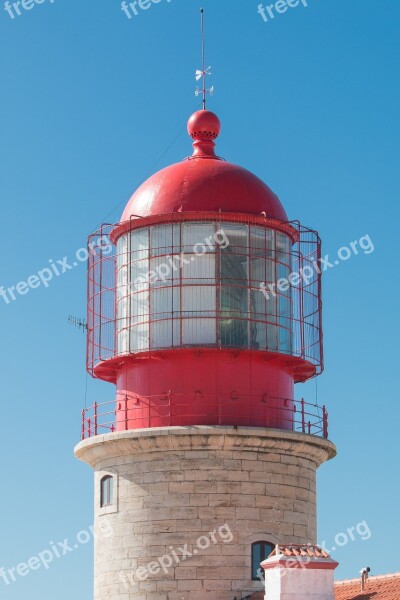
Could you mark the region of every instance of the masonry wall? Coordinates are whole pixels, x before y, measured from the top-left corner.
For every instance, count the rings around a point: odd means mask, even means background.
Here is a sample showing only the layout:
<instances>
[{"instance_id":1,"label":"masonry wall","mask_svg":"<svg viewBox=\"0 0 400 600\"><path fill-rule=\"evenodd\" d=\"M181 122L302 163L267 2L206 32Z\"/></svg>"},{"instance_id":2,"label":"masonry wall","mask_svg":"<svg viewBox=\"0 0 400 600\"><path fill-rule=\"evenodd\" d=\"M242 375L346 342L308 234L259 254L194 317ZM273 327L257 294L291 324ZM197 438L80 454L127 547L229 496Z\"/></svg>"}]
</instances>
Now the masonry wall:
<instances>
[{"instance_id":1,"label":"masonry wall","mask_svg":"<svg viewBox=\"0 0 400 600\"><path fill-rule=\"evenodd\" d=\"M317 466L334 455L334 446L328 441L306 435L272 430L197 427L193 428L172 428L115 433L85 441L76 448L76 455L95 468L95 600L205 600L235 600L264 587L262 582L251 582L251 543L265 539L273 543L316 543L316 488L315 479ZM100 480L109 473L114 477L114 504L100 509Z\"/></svg>"}]
</instances>

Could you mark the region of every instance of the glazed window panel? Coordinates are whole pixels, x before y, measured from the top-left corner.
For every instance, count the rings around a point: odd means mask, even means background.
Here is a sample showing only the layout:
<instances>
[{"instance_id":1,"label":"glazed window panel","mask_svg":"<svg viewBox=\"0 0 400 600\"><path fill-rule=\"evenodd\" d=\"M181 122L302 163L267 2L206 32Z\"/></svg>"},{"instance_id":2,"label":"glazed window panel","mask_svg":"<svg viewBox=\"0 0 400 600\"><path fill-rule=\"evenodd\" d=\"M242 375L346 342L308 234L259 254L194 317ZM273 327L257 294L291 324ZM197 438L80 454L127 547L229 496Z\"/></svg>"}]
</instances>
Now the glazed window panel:
<instances>
[{"instance_id":1,"label":"glazed window panel","mask_svg":"<svg viewBox=\"0 0 400 600\"><path fill-rule=\"evenodd\" d=\"M129 331L130 351L133 352L140 352L145 351L149 349L149 322L132 324Z\"/></svg>"},{"instance_id":2,"label":"glazed window panel","mask_svg":"<svg viewBox=\"0 0 400 600\"><path fill-rule=\"evenodd\" d=\"M219 310L222 318L230 318L230 319L243 317L248 318L249 316L249 290L250 289L236 286L222 286L219 291Z\"/></svg>"},{"instance_id":3,"label":"glazed window panel","mask_svg":"<svg viewBox=\"0 0 400 600\"><path fill-rule=\"evenodd\" d=\"M133 323L137 323L147 321L149 320L149 291L145 291L132 294L131 299L131 317Z\"/></svg>"},{"instance_id":4,"label":"glazed window panel","mask_svg":"<svg viewBox=\"0 0 400 600\"><path fill-rule=\"evenodd\" d=\"M226 249L222 251L219 262L220 270L220 279L222 284L236 284L245 286L249 286L248 260L248 256L244 255L234 254L231 251L229 246Z\"/></svg>"},{"instance_id":5,"label":"glazed window panel","mask_svg":"<svg viewBox=\"0 0 400 600\"><path fill-rule=\"evenodd\" d=\"M279 232L276 232L276 257L278 261L284 264L289 267L291 262L290 257L290 249L289 240L288 236Z\"/></svg>"},{"instance_id":6,"label":"glazed window panel","mask_svg":"<svg viewBox=\"0 0 400 600\"><path fill-rule=\"evenodd\" d=\"M116 340L118 351L122 353L144 351L150 348L162 348L205 344L231 347L290 352L292 343L291 320L291 288L281 292L276 286L279 279L287 279L290 274L290 241L287 235L262 227L231 223L191 223L159 225L135 231L120 238L117 247L116 300L117 323ZM216 243L217 233L223 231L224 243ZM266 289L267 299L260 288L261 284L271 285L271 289Z\"/></svg>"},{"instance_id":7,"label":"glazed window panel","mask_svg":"<svg viewBox=\"0 0 400 600\"><path fill-rule=\"evenodd\" d=\"M215 254L204 254L202 255L190 254L185 255L185 259L191 261L188 263L183 262L182 267L182 274L183 284L216 284L215 273Z\"/></svg>"},{"instance_id":8,"label":"glazed window panel","mask_svg":"<svg viewBox=\"0 0 400 600\"><path fill-rule=\"evenodd\" d=\"M150 259L149 280L149 284L151 288L170 286L171 284L178 285L179 279L179 262L178 258L175 254L174 256L166 256L154 257Z\"/></svg>"},{"instance_id":9,"label":"glazed window panel","mask_svg":"<svg viewBox=\"0 0 400 600\"><path fill-rule=\"evenodd\" d=\"M280 318L279 323L279 329L278 333L279 337L279 350L282 352L289 353L291 350L291 341L292 337L291 330L291 320L287 318Z\"/></svg>"},{"instance_id":10,"label":"glazed window panel","mask_svg":"<svg viewBox=\"0 0 400 600\"><path fill-rule=\"evenodd\" d=\"M262 580L263 575L263 571L260 565L271 553L275 549L275 544L268 541L259 541L252 544L251 551L251 570L252 580Z\"/></svg>"},{"instance_id":11,"label":"glazed window panel","mask_svg":"<svg viewBox=\"0 0 400 600\"><path fill-rule=\"evenodd\" d=\"M180 246L180 228L178 224L172 225L167 223L166 225L154 226L150 228L151 242L151 257L160 256L171 255L179 252Z\"/></svg>"},{"instance_id":12,"label":"glazed window panel","mask_svg":"<svg viewBox=\"0 0 400 600\"><path fill-rule=\"evenodd\" d=\"M266 264L267 262L265 258L261 257L252 257L250 265L251 277L251 282L253 287L260 287L260 283L266 282Z\"/></svg>"},{"instance_id":13,"label":"glazed window panel","mask_svg":"<svg viewBox=\"0 0 400 600\"><path fill-rule=\"evenodd\" d=\"M182 224L182 251L185 253L192 253L197 250L202 251L203 245L206 252L212 252L215 245L215 227L214 223L200 223L193 222ZM197 244L200 244L199 248L196 248Z\"/></svg>"},{"instance_id":14,"label":"glazed window panel","mask_svg":"<svg viewBox=\"0 0 400 600\"><path fill-rule=\"evenodd\" d=\"M240 319L234 318L236 319L221 319L219 323L219 337L221 345L225 347L240 348L247 348L249 345L249 330L250 324L249 320Z\"/></svg>"},{"instance_id":15,"label":"glazed window panel","mask_svg":"<svg viewBox=\"0 0 400 600\"><path fill-rule=\"evenodd\" d=\"M265 257L266 241L266 230L261 227L250 227L250 252L251 256L258 257L256 256Z\"/></svg>"},{"instance_id":16,"label":"glazed window panel","mask_svg":"<svg viewBox=\"0 0 400 600\"><path fill-rule=\"evenodd\" d=\"M229 243L225 250L231 253L248 254L249 244L249 229L247 225L237 224L230 224L226 223L223 227L224 231Z\"/></svg>"},{"instance_id":17,"label":"glazed window panel","mask_svg":"<svg viewBox=\"0 0 400 600\"><path fill-rule=\"evenodd\" d=\"M178 347L181 345L180 338L180 321L176 319L169 319L165 320L150 323L150 342L151 348L157 349L166 348Z\"/></svg>"},{"instance_id":18,"label":"glazed window panel","mask_svg":"<svg viewBox=\"0 0 400 600\"><path fill-rule=\"evenodd\" d=\"M180 291L178 287L174 288L170 287L168 288L164 288L151 290L150 295L151 316L151 320L170 319L178 317L180 313Z\"/></svg>"},{"instance_id":19,"label":"glazed window panel","mask_svg":"<svg viewBox=\"0 0 400 600\"><path fill-rule=\"evenodd\" d=\"M216 319L200 318L185 319L182 320L182 344L191 346L202 345L216 345Z\"/></svg>"},{"instance_id":20,"label":"glazed window panel","mask_svg":"<svg viewBox=\"0 0 400 600\"><path fill-rule=\"evenodd\" d=\"M266 315L267 315L266 308L266 299L263 293L258 289L251 289L251 310L252 318L259 320L265 321Z\"/></svg>"},{"instance_id":21,"label":"glazed window panel","mask_svg":"<svg viewBox=\"0 0 400 600\"><path fill-rule=\"evenodd\" d=\"M131 267L131 283L130 287L132 292L139 290L143 290L149 288L148 274L149 276L149 262L148 258L142 258L132 262Z\"/></svg>"},{"instance_id":22,"label":"glazed window panel","mask_svg":"<svg viewBox=\"0 0 400 600\"><path fill-rule=\"evenodd\" d=\"M113 502L113 492L114 482L112 476L106 476L101 479L100 486L100 507L110 506Z\"/></svg>"},{"instance_id":23,"label":"glazed window panel","mask_svg":"<svg viewBox=\"0 0 400 600\"><path fill-rule=\"evenodd\" d=\"M259 321L253 321L251 324L251 348L259 350L266 350L267 346L267 326L265 322Z\"/></svg>"},{"instance_id":24,"label":"glazed window panel","mask_svg":"<svg viewBox=\"0 0 400 600\"><path fill-rule=\"evenodd\" d=\"M131 256L131 260L134 261L142 259L148 259L149 255L149 228L144 228L142 229L138 229L132 232L131 231L130 246Z\"/></svg>"},{"instance_id":25,"label":"glazed window panel","mask_svg":"<svg viewBox=\"0 0 400 600\"><path fill-rule=\"evenodd\" d=\"M184 317L211 316L216 317L216 288L213 286L187 286L182 288L182 314Z\"/></svg>"}]
</instances>

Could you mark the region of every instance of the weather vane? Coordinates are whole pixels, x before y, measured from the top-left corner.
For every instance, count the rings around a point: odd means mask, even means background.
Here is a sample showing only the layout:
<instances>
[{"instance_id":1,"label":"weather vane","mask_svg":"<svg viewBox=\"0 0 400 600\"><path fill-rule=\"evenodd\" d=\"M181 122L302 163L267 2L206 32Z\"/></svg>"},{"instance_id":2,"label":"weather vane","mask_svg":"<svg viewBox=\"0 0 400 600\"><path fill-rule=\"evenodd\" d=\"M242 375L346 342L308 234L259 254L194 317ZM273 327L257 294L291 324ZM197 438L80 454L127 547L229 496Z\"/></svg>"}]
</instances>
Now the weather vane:
<instances>
[{"instance_id":1,"label":"weather vane","mask_svg":"<svg viewBox=\"0 0 400 600\"><path fill-rule=\"evenodd\" d=\"M206 84L206 76L211 74L211 66L206 68L205 65L205 47L204 24L204 10L205 9L201 8L201 26L202 48L202 66L201 70L197 69L195 73L196 81L202 80L202 89L196 88L195 95L197 96L202 95L202 99L203 109L206 110L206 106L207 92L212 96L214 92L214 87L212 86L207 89Z\"/></svg>"}]
</instances>

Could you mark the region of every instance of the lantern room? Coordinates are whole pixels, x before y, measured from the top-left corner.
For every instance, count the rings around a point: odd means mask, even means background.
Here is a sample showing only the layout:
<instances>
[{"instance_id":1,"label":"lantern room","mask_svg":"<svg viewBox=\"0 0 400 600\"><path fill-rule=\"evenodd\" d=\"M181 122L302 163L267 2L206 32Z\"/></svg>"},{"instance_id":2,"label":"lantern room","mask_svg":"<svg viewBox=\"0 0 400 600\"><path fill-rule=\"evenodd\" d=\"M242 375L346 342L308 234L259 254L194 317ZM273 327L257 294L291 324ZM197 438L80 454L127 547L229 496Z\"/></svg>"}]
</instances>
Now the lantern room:
<instances>
[{"instance_id":1,"label":"lantern room","mask_svg":"<svg viewBox=\"0 0 400 600\"><path fill-rule=\"evenodd\" d=\"M195 149L192 156L153 175L131 197L118 224L103 226L89 238L89 248L100 247L100 252L90 252L88 275L88 329L87 364L90 375L116 384L117 394L114 410L117 430L167 426L212 425L267 427L294 430L300 425L308 433L326 433L326 415L317 413L310 420L304 403L298 408L294 399L294 384L318 375L322 369L320 258L320 241L317 233L288 218L277 196L255 175L218 157L215 152L215 140L220 132L220 121L214 113L202 109L189 118L188 129ZM98 241L105 236L111 239L113 251L104 253Z\"/></svg>"}]
</instances>

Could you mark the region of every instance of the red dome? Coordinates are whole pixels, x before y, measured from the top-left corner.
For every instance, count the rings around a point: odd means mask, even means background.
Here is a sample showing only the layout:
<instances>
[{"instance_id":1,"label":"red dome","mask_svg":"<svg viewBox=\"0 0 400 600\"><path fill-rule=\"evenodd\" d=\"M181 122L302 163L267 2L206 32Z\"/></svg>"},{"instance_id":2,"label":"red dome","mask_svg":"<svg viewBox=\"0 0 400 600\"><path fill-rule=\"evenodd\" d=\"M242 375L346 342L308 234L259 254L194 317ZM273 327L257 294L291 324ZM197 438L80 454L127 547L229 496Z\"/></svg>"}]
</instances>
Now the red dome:
<instances>
[{"instance_id":1,"label":"red dome","mask_svg":"<svg viewBox=\"0 0 400 600\"><path fill-rule=\"evenodd\" d=\"M265 214L266 217L286 221L288 216L278 198L266 184L247 170L218 158L214 153L214 139L219 135L219 118L209 111L198 111L189 119L188 130L194 141L195 150L192 157L163 169L152 176L138 188L129 201L122 215L122 221L126 221L135 216L144 217L177 212L196 212L200 211L225 212L234 212L255 215Z\"/></svg>"}]
</instances>

